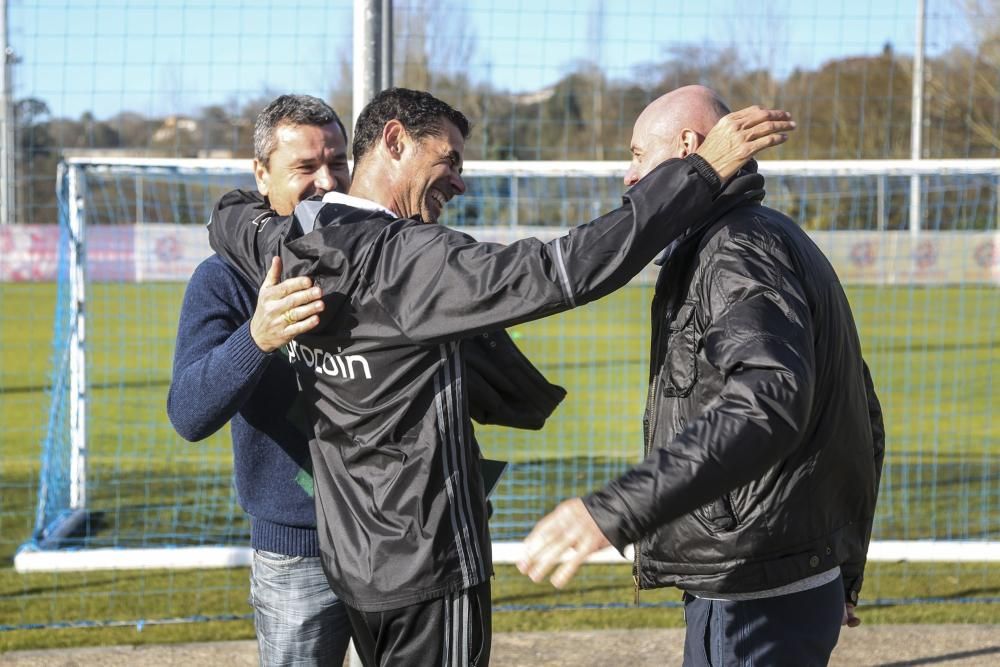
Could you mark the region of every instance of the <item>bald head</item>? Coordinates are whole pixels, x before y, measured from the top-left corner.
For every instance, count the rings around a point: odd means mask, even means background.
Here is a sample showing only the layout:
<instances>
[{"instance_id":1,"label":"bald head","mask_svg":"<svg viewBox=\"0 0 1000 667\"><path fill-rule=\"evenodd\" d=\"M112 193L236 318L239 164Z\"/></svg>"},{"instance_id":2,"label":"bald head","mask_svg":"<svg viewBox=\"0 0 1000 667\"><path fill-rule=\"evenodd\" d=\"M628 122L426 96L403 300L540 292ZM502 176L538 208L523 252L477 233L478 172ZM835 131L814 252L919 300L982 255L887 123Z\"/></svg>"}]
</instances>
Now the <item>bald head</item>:
<instances>
[{"instance_id":1,"label":"bald head","mask_svg":"<svg viewBox=\"0 0 1000 667\"><path fill-rule=\"evenodd\" d=\"M714 90L700 85L690 85L672 91L656 99L645 108L635 122L631 144L632 162L625 178L625 185L633 185L655 167L667 159L683 157L695 151L718 120L729 113L729 109Z\"/></svg>"}]
</instances>

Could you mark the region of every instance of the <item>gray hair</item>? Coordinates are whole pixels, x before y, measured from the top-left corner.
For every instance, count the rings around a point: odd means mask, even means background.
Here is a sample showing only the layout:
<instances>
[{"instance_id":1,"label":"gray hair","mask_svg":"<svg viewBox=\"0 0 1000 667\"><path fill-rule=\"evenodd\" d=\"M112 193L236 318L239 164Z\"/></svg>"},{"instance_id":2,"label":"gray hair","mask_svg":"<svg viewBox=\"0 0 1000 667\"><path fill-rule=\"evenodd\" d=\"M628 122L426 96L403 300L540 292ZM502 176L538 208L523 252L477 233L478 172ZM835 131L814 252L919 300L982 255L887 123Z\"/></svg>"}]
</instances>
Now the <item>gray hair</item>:
<instances>
[{"instance_id":1,"label":"gray hair","mask_svg":"<svg viewBox=\"0 0 1000 667\"><path fill-rule=\"evenodd\" d=\"M275 130L282 125L324 126L335 122L343 134L346 142L347 136L346 129L335 111L324 100L308 95L281 95L265 107L256 118L254 133L254 156L258 162L267 167L276 143Z\"/></svg>"}]
</instances>

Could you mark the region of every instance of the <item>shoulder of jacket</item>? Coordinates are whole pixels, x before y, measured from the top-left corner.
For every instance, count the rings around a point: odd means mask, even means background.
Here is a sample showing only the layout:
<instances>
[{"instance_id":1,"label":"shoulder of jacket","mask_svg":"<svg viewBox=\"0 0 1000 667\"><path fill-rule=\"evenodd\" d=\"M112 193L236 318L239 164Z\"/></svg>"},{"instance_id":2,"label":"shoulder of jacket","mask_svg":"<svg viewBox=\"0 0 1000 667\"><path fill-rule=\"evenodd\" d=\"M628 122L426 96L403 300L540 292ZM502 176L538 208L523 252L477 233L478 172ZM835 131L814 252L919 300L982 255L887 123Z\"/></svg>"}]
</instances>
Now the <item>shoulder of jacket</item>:
<instances>
[{"instance_id":1,"label":"shoulder of jacket","mask_svg":"<svg viewBox=\"0 0 1000 667\"><path fill-rule=\"evenodd\" d=\"M224 194L220 199L218 204L218 208L224 208L241 204L248 205L258 204L262 205L266 203L265 197L257 190L234 189Z\"/></svg>"},{"instance_id":2,"label":"shoulder of jacket","mask_svg":"<svg viewBox=\"0 0 1000 667\"><path fill-rule=\"evenodd\" d=\"M324 230L334 230L326 233L338 234L344 232L355 236L375 234L404 222L414 224L418 221L395 218L381 211L357 208L336 202L309 201L300 203L296 210L296 215L300 220L306 233Z\"/></svg>"},{"instance_id":3,"label":"shoulder of jacket","mask_svg":"<svg viewBox=\"0 0 1000 667\"><path fill-rule=\"evenodd\" d=\"M796 226L787 216L773 209L758 205L736 209L719 220L707 233L702 244L705 249L721 250L747 244L757 247L768 252L786 252L790 241L789 226Z\"/></svg>"},{"instance_id":4,"label":"shoulder of jacket","mask_svg":"<svg viewBox=\"0 0 1000 667\"><path fill-rule=\"evenodd\" d=\"M426 223L410 218L397 218L384 221L380 225L378 221L368 227L369 234L373 237L378 237L382 243L403 244L407 246L411 246L415 249L430 244L436 244L438 240L456 237L460 237L464 240L473 241L473 239L463 232L437 223Z\"/></svg>"},{"instance_id":5,"label":"shoulder of jacket","mask_svg":"<svg viewBox=\"0 0 1000 667\"><path fill-rule=\"evenodd\" d=\"M251 216L256 224L259 220L277 215L270 209L265 197L256 191L244 190L233 190L221 196L212 213L212 220L218 217L228 219L233 215L240 219L246 216Z\"/></svg>"}]
</instances>

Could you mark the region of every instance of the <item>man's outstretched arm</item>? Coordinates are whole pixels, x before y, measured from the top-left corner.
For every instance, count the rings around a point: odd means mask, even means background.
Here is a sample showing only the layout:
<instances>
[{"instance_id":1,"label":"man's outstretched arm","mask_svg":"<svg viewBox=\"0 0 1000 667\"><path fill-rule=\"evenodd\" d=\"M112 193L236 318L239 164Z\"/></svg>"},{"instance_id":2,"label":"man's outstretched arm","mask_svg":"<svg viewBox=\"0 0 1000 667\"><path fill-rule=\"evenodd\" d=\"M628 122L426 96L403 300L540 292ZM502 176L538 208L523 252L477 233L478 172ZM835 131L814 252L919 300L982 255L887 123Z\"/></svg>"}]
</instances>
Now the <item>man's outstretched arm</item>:
<instances>
[{"instance_id":1,"label":"man's outstretched arm","mask_svg":"<svg viewBox=\"0 0 1000 667\"><path fill-rule=\"evenodd\" d=\"M282 247L303 235L303 228L311 229L311 224L301 224L292 216L275 216L259 197L254 197L236 190L224 196L215 209L209 229L210 244L215 252L255 284L261 284L271 257L277 255ZM751 107L726 115L708 135L696 153L702 159L692 161L699 175L704 179L710 195L718 192L725 181L737 172L740 166L762 150L783 143L794 126L788 112ZM683 199L690 198L690 193L679 193L683 195L670 201L672 205L680 205L674 216L681 230L696 220L686 219L690 202L684 205ZM295 254L285 257L286 271L294 276ZM310 276L325 269L321 261L309 263ZM650 199L655 204L655 192ZM322 255L322 247L315 253ZM321 234L320 229L311 234Z\"/></svg>"}]
</instances>

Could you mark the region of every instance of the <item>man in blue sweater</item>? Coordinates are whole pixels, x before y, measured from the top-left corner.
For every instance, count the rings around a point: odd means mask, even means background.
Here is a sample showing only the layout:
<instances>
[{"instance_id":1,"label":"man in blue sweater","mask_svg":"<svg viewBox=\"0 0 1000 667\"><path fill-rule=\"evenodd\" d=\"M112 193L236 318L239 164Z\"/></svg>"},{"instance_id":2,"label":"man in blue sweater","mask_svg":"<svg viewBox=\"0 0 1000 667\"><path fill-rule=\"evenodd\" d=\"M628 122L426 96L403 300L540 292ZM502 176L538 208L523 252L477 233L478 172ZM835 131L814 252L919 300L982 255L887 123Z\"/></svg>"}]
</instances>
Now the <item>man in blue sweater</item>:
<instances>
[{"instance_id":1,"label":"man in blue sweater","mask_svg":"<svg viewBox=\"0 0 1000 667\"><path fill-rule=\"evenodd\" d=\"M231 420L235 481L240 503L250 516L253 554L250 596L262 665L341 665L350 639L350 627L344 606L330 589L320 564L308 437L293 415L299 388L292 367L277 350L299 334L316 327L323 304L309 278L299 277L280 282L280 262L273 263L260 289L214 254L197 267L188 285L182 305L167 410L177 433L191 441L203 440ZM301 200L331 191L347 192L350 182L346 152L346 131L334 111L322 101L310 96L282 95L266 107L257 118L254 135L254 171L260 199L280 215L289 215Z\"/></svg>"}]
</instances>

